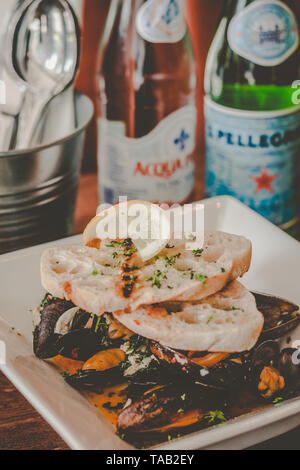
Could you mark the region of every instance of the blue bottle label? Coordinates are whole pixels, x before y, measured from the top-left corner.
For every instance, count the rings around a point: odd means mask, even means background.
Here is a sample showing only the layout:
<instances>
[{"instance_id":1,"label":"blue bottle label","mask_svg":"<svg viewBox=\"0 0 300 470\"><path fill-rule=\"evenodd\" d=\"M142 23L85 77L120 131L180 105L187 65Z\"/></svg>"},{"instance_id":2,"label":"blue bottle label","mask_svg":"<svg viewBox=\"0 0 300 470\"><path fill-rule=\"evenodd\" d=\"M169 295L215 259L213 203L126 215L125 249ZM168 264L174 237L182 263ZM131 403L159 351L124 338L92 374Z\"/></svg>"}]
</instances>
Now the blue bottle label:
<instances>
[{"instance_id":1,"label":"blue bottle label","mask_svg":"<svg viewBox=\"0 0 300 470\"><path fill-rule=\"evenodd\" d=\"M290 8L280 1L274 0L256 0L233 18L230 23L228 29L228 41L232 50L242 57L256 64L263 66L275 66L280 64L286 60L296 50L299 45L299 36L297 20L294 14Z\"/></svg>"},{"instance_id":2,"label":"blue bottle label","mask_svg":"<svg viewBox=\"0 0 300 470\"><path fill-rule=\"evenodd\" d=\"M183 0L147 0L137 13L136 22L137 30L141 37L147 41L155 43L174 43L182 40L186 33L186 25L184 11L184 5Z\"/></svg>"},{"instance_id":3,"label":"blue bottle label","mask_svg":"<svg viewBox=\"0 0 300 470\"><path fill-rule=\"evenodd\" d=\"M206 136L206 188L208 196L230 195L237 198L277 225L284 225L297 216L297 196L299 183L298 179L300 166L300 107L280 112L265 112L243 111L224 107L213 102L210 98L206 97L205 102Z\"/></svg>"}]
</instances>

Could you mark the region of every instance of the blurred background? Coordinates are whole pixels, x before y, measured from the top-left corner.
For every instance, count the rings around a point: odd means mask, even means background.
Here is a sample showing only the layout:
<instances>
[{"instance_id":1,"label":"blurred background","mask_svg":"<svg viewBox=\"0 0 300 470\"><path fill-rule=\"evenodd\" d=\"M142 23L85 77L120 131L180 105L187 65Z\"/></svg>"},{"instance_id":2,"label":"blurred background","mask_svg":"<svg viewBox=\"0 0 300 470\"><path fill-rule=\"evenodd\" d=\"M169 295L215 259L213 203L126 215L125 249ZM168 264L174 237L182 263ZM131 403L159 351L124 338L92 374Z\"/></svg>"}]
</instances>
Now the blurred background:
<instances>
[{"instance_id":1,"label":"blurred background","mask_svg":"<svg viewBox=\"0 0 300 470\"><path fill-rule=\"evenodd\" d=\"M199 117L197 146L199 151L199 155L203 155L204 144L203 133L204 129L203 116L204 71L207 53L211 43L212 38L216 30L217 24L224 4L224 0L186 0L187 14L187 18L194 49L195 53L198 70L198 85L197 100ZM82 56L79 70L79 74L76 81L76 88L90 97L98 110L100 106L99 99L97 77L98 69L99 47L109 8L110 0L83 0L82 5ZM89 127L83 163L83 172L86 173L96 171L97 163L97 126L95 118ZM80 1L73 0L79 9ZM203 161L200 157L198 163L201 168Z\"/></svg>"}]
</instances>

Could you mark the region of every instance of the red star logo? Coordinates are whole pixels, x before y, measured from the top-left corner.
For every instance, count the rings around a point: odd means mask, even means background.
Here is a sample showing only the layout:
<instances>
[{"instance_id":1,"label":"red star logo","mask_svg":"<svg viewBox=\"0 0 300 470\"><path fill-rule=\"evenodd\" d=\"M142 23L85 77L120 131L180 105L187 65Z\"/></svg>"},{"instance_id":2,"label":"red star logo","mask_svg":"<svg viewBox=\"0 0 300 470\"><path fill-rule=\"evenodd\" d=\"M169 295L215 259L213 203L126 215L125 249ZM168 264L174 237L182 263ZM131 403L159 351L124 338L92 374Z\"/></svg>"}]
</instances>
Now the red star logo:
<instances>
[{"instance_id":1,"label":"red star logo","mask_svg":"<svg viewBox=\"0 0 300 470\"><path fill-rule=\"evenodd\" d=\"M270 192L270 193L274 193L274 189L272 185L273 182L278 179L280 175L271 175L269 174L267 169L263 168L261 175L257 177L253 177L251 178L257 185L257 186L255 190L255 194L263 190L266 190Z\"/></svg>"}]
</instances>

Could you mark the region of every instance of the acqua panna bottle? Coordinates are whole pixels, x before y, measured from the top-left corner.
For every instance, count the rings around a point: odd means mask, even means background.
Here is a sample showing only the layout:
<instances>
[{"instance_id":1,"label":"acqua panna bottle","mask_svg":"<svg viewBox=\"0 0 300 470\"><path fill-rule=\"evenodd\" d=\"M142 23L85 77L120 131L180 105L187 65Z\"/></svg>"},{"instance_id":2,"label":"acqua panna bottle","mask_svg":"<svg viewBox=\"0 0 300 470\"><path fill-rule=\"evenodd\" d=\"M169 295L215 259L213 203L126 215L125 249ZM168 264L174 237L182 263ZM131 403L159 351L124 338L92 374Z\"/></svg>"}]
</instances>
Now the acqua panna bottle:
<instances>
[{"instance_id":1,"label":"acqua panna bottle","mask_svg":"<svg viewBox=\"0 0 300 470\"><path fill-rule=\"evenodd\" d=\"M195 95L196 81L194 56L186 25L184 11L184 2L180 0L112 0L106 26L101 45L101 62L99 80L100 87L101 113L99 120L99 145L98 160L100 193L101 203L115 204L121 195L130 199L139 199L162 203L171 203L187 201L192 197L195 181L194 153L196 134L196 118Z\"/></svg>"},{"instance_id":2,"label":"acqua panna bottle","mask_svg":"<svg viewBox=\"0 0 300 470\"><path fill-rule=\"evenodd\" d=\"M300 77L300 57L299 34L296 6L292 0L227 0L223 14L208 56L205 77L206 96L205 101L206 135L206 192L208 196L229 195L236 197L271 221L295 235L299 235L299 189L300 147L300 121L299 94L295 88Z\"/></svg>"}]
</instances>

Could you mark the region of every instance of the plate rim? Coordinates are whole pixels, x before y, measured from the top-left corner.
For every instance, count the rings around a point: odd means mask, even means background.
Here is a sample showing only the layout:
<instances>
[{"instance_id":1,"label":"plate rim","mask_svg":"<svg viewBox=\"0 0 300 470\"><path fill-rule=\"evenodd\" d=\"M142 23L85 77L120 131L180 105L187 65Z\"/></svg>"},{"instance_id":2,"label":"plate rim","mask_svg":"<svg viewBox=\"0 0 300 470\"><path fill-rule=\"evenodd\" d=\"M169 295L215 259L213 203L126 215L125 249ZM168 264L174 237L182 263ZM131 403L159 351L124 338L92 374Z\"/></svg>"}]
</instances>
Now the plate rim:
<instances>
[{"instance_id":1,"label":"plate rim","mask_svg":"<svg viewBox=\"0 0 300 470\"><path fill-rule=\"evenodd\" d=\"M228 441L238 436L243 436L251 432L300 414L300 397L295 397L275 406L267 406L265 410L254 411L228 421L225 425L218 425L188 434L178 439L160 444L149 449L150 450L190 450L201 449ZM52 409L39 396L39 392L29 384L13 366L5 365L0 365L0 370L14 385L17 389L29 402L67 444L71 449L78 450L84 450L78 439L70 432L59 418L56 411ZM221 202L226 203L238 204L245 211L253 213L260 221L279 233L288 242L294 244L295 248L300 248L300 243L287 234L257 213L236 199L230 196L222 196L195 201L208 206L217 204ZM55 244L59 244L75 242L80 240L81 234L37 245L5 254L0 255L0 265L4 262L8 262L17 258L40 252L47 246ZM127 449L136 450L130 444ZM224 434L225 427L229 430ZM197 443L197 439L202 441ZM125 442L118 438L121 442Z\"/></svg>"}]
</instances>

